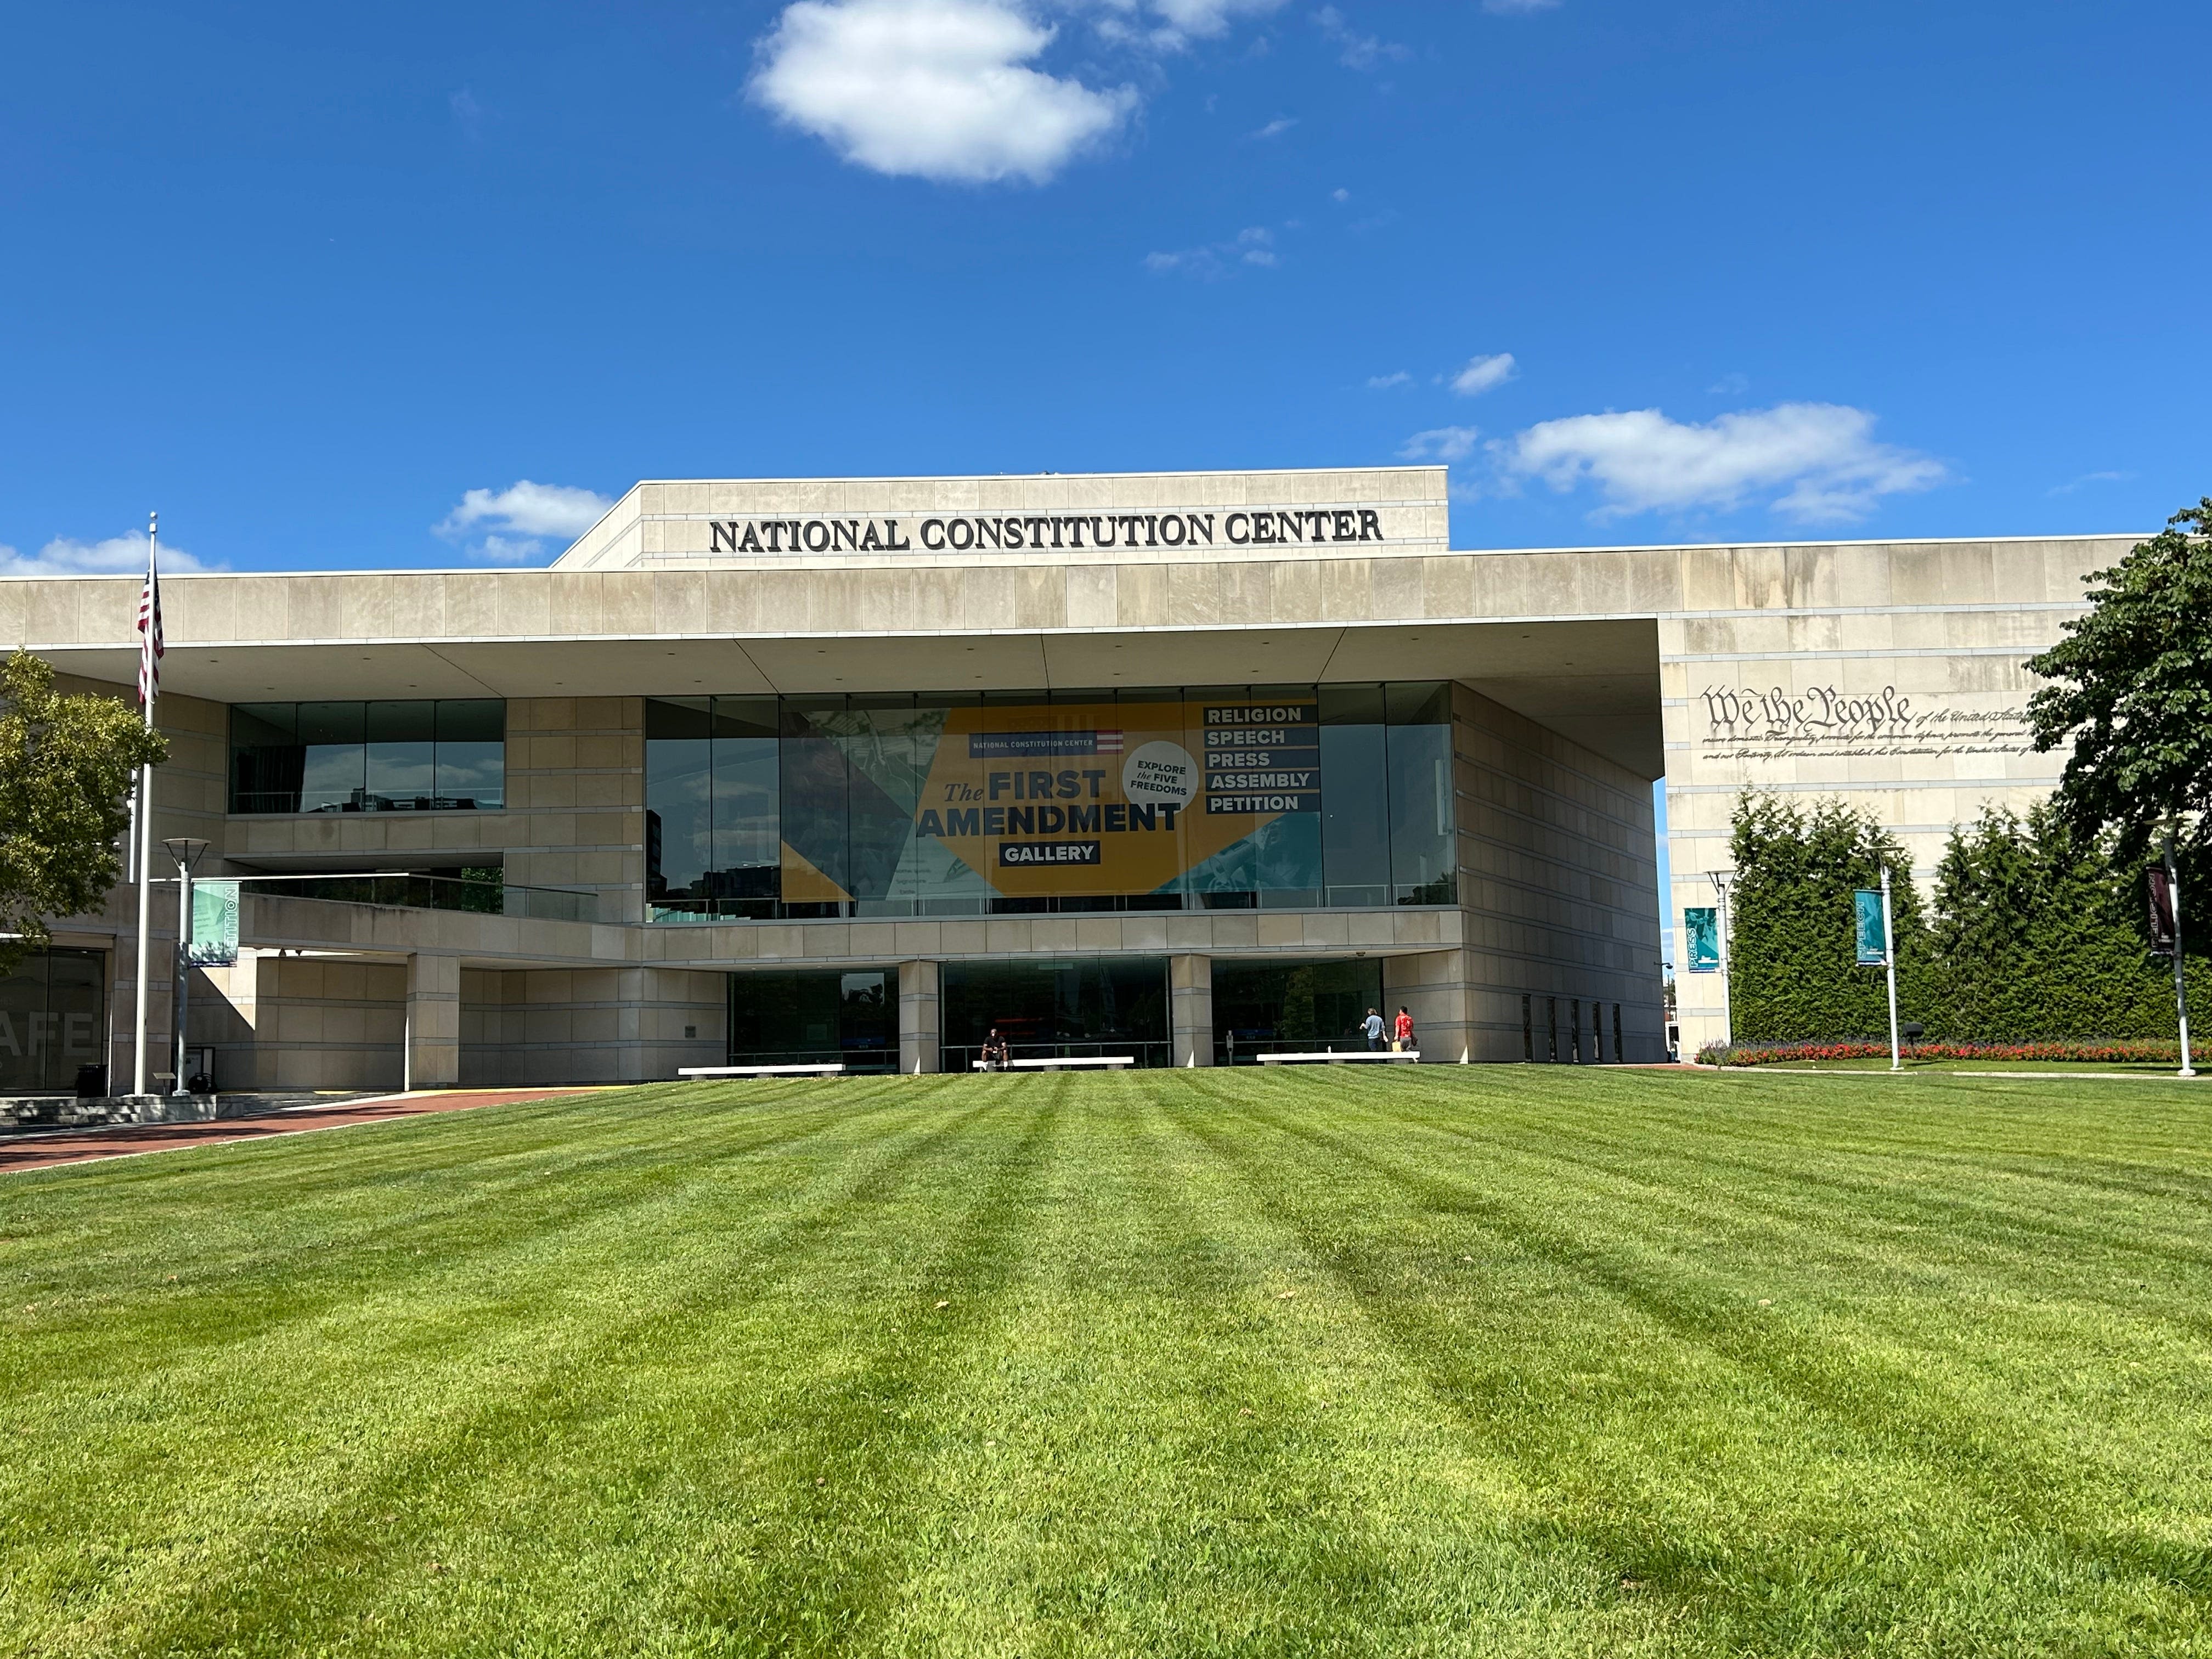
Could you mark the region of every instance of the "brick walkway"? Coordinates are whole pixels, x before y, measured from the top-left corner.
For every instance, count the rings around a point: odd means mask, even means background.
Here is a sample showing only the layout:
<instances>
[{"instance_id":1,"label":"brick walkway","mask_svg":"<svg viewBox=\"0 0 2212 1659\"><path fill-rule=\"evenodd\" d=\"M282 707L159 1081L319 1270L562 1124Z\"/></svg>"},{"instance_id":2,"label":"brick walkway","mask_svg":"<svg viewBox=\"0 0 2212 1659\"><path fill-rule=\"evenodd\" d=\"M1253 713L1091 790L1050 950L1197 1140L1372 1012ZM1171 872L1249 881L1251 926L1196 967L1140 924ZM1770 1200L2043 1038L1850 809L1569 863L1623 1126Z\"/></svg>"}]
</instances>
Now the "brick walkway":
<instances>
[{"instance_id":1,"label":"brick walkway","mask_svg":"<svg viewBox=\"0 0 2212 1659\"><path fill-rule=\"evenodd\" d=\"M332 1105L293 1108L256 1117L193 1123L170 1123L31 1132L0 1138L0 1175L199 1146L228 1144L524 1101L562 1097L598 1091L590 1085L583 1087L434 1091L356 1099Z\"/></svg>"}]
</instances>

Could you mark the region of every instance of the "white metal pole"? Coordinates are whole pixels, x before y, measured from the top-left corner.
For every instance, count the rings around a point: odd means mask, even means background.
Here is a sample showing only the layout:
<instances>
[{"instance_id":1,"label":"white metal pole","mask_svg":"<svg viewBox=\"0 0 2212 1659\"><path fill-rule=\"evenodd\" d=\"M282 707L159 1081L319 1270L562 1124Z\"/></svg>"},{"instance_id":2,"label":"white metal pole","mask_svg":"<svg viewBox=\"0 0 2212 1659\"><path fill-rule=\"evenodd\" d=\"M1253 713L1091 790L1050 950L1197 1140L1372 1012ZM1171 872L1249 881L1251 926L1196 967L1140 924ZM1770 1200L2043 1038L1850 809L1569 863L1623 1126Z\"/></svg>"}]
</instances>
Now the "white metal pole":
<instances>
[{"instance_id":1,"label":"white metal pole","mask_svg":"<svg viewBox=\"0 0 2212 1659\"><path fill-rule=\"evenodd\" d=\"M2174 853L2172 825L2169 823L2166 832L2164 853L2168 881L2169 901L2172 912L2173 969L2180 1051L2180 1077L2197 1076L2192 1065L2188 1021L2181 915L2182 904L2178 866Z\"/></svg>"},{"instance_id":2,"label":"white metal pole","mask_svg":"<svg viewBox=\"0 0 2212 1659\"><path fill-rule=\"evenodd\" d=\"M1896 993L1896 961L1892 907L1890 872L1885 865L1881 871L1881 885L1890 1038L1893 1072L1901 1070L1901 1053L1899 1042Z\"/></svg>"},{"instance_id":3,"label":"white metal pole","mask_svg":"<svg viewBox=\"0 0 2212 1659\"><path fill-rule=\"evenodd\" d=\"M148 1092L148 1031L149 981L153 767L149 763L140 769L136 817L137 895L137 975L135 1004L133 1095L143 1097ZM149 581L154 574L158 515L149 515ZM143 725L149 732L155 726L153 688L149 679L143 702ZM142 638L142 665L148 645Z\"/></svg>"},{"instance_id":4,"label":"white metal pole","mask_svg":"<svg viewBox=\"0 0 2212 1659\"><path fill-rule=\"evenodd\" d=\"M1732 1001L1728 894L1723 878L1716 874L1713 878L1718 896L1717 925L1719 959L1718 964L1723 1007L1724 1047L1733 1047Z\"/></svg>"}]
</instances>

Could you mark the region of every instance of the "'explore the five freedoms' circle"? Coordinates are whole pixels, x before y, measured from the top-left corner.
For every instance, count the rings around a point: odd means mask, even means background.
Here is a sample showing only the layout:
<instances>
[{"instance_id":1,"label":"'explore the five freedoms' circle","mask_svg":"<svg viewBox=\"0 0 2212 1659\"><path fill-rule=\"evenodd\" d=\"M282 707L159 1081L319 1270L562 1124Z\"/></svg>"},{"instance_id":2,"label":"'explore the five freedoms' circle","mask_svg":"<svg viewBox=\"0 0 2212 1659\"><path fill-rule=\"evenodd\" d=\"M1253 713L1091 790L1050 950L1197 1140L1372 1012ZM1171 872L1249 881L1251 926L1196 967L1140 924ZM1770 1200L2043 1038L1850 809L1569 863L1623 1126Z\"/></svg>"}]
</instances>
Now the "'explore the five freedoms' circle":
<instances>
[{"instance_id":1,"label":"'explore the five freedoms' circle","mask_svg":"<svg viewBox=\"0 0 2212 1659\"><path fill-rule=\"evenodd\" d=\"M1187 807L1199 791L1200 768L1192 755L1179 744L1162 739L1139 744L1125 760L1121 779L1123 793L1128 800L1136 804Z\"/></svg>"}]
</instances>

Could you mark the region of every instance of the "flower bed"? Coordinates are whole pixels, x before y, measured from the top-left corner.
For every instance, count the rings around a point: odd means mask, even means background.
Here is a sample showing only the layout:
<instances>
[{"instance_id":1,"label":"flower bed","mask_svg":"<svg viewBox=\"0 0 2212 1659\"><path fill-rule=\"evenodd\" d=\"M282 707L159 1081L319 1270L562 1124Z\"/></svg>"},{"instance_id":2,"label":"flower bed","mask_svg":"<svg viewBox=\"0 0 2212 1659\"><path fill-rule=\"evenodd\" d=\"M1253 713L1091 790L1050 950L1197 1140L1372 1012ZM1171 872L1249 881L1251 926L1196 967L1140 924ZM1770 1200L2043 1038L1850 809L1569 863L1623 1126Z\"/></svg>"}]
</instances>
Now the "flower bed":
<instances>
[{"instance_id":1,"label":"flower bed","mask_svg":"<svg viewBox=\"0 0 2212 1659\"><path fill-rule=\"evenodd\" d=\"M2118 1040L2057 1040L2009 1043L1959 1042L1923 1042L1903 1045L1901 1053L1905 1059L1929 1060L2012 1060L2090 1063L2179 1063L2179 1046L2178 1041L2125 1039ZM1698 1053L1698 1064L1739 1066L1889 1057L1891 1050L1887 1040L1849 1040L1727 1046L1710 1043Z\"/></svg>"}]
</instances>

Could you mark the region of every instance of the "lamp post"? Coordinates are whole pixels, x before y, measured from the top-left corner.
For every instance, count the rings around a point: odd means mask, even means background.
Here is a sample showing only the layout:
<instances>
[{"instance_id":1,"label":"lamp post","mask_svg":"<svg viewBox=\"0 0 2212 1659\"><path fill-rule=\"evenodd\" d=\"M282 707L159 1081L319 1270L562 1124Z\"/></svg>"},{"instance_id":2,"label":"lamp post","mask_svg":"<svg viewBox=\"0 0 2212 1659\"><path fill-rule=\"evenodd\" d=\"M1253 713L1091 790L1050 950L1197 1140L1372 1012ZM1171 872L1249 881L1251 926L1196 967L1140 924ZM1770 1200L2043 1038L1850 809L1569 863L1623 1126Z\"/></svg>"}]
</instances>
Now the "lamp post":
<instances>
[{"instance_id":1,"label":"lamp post","mask_svg":"<svg viewBox=\"0 0 2212 1659\"><path fill-rule=\"evenodd\" d=\"M173 1094L187 1096L187 1026L191 931L192 872L210 845L207 841L189 837L172 837L161 843L177 865L179 874L179 922L173 998L175 1071Z\"/></svg>"},{"instance_id":2,"label":"lamp post","mask_svg":"<svg viewBox=\"0 0 2212 1659\"><path fill-rule=\"evenodd\" d=\"M1706 872L1717 894L1717 919L1718 967L1722 991L1724 1046L1733 1047L1732 1000L1729 963L1729 890L1734 872L1716 871Z\"/></svg>"}]
</instances>

